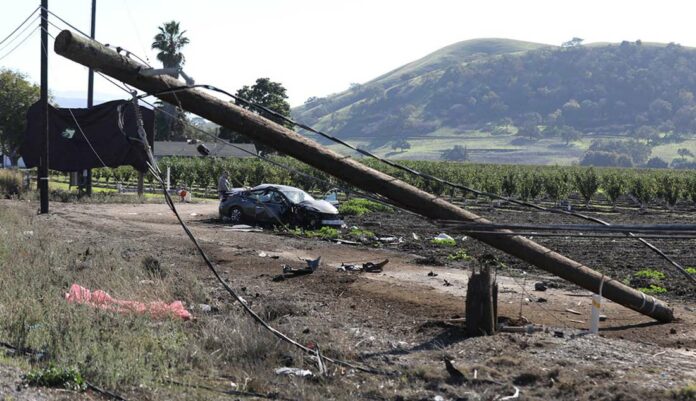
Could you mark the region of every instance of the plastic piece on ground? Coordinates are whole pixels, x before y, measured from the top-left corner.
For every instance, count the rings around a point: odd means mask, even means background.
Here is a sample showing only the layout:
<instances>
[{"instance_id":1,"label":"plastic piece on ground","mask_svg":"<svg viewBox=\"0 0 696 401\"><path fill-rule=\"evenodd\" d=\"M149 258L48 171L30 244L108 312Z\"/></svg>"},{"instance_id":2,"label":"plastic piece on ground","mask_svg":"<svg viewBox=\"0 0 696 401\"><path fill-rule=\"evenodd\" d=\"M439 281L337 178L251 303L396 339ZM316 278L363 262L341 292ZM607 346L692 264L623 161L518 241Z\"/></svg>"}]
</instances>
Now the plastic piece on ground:
<instances>
[{"instance_id":1,"label":"plastic piece on ground","mask_svg":"<svg viewBox=\"0 0 696 401\"><path fill-rule=\"evenodd\" d=\"M171 316L180 318L183 320L189 320L193 317L185 308L180 300L167 304L161 301L146 303L136 301L122 300L112 298L109 294L101 290L90 291L90 290L77 284L73 284L65 295L66 300L70 303L85 304L102 309L114 311L121 313L133 312L141 314L149 314L155 318L161 318Z\"/></svg>"},{"instance_id":2,"label":"plastic piece on ground","mask_svg":"<svg viewBox=\"0 0 696 401\"><path fill-rule=\"evenodd\" d=\"M454 238L445 233L441 233L435 237L433 238L436 240L453 240Z\"/></svg>"},{"instance_id":3,"label":"plastic piece on ground","mask_svg":"<svg viewBox=\"0 0 696 401\"><path fill-rule=\"evenodd\" d=\"M301 377L313 376L313 373L310 371L305 369L286 367L282 367L275 370L275 373L279 375L289 375Z\"/></svg>"}]
</instances>

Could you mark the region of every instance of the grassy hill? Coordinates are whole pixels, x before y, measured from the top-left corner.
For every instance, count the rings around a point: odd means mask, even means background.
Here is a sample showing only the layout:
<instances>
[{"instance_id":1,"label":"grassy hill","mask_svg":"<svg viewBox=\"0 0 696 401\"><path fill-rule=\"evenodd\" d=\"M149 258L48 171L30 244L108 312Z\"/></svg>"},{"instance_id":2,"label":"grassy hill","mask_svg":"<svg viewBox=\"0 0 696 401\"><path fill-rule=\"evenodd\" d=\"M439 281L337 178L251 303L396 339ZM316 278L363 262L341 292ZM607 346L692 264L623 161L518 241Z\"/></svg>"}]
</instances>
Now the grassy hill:
<instances>
[{"instance_id":1,"label":"grassy hill","mask_svg":"<svg viewBox=\"0 0 696 401\"><path fill-rule=\"evenodd\" d=\"M467 146L471 160L486 162L518 162L568 164L579 161L594 141L637 138L652 147L659 147L659 155L670 162L682 144L691 145L696 131L696 50L673 44L626 42L619 44L597 44L563 47L503 39L476 39L453 44L362 84L325 98L313 99L292 111L296 119L390 157L438 159L443 151L456 145ZM611 144L592 146L591 151L612 152ZM395 142L406 139L411 149L394 149ZM642 157L631 162L634 166L645 162Z\"/></svg>"}]
</instances>

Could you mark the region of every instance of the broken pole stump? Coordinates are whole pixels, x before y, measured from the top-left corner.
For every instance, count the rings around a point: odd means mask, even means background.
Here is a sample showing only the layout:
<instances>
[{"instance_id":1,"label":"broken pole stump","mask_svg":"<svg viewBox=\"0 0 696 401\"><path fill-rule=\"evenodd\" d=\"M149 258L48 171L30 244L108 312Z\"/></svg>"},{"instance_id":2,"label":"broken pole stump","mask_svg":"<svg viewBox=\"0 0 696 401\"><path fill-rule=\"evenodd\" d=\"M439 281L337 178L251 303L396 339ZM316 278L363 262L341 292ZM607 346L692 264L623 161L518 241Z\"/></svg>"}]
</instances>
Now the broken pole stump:
<instances>
[{"instance_id":1,"label":"broken pole stump","mask_svg":"<svg viewBox=\"0 0 696 401\"><path fill-rule=\"evenodd\" d=\"M465 312L467 335L470 337L495 334L497 327L497 298L498 288L497 283L492 279L491 269L487 266L483 266L478 274L474 271L468 282L465 307Z\"/></svg>"},{"instance_id":2,"label":"broken pole stump","mask_svg":"<svg viewBox=\"0 0 696 401\"><path fill-rule=\"evenodd\" d=\"M182 89L175 94L168 91L181 86L181 82L170 76L145 76L141 72L150 68L97 42L64 29L54 40L54 49L56 53L155 96L166 102L178 104L185 110L240 133L250 139L277 150L365 191L378 194L390 200L400 207L434 220L457 220L489 225L490 221L434 195L421 190L399 179L371 168L347 156L339 154L300 134L248 110L197 89ZM511 236L511 230L500 229L487 233L471 233L470 236L590 291L597 293L602 283L604 297L633 310L662 322L670 322L674 320L673 310L665 303L630 287L617 280L613 280L586 266L522 236Z\"/></svg>"}]
</instances>

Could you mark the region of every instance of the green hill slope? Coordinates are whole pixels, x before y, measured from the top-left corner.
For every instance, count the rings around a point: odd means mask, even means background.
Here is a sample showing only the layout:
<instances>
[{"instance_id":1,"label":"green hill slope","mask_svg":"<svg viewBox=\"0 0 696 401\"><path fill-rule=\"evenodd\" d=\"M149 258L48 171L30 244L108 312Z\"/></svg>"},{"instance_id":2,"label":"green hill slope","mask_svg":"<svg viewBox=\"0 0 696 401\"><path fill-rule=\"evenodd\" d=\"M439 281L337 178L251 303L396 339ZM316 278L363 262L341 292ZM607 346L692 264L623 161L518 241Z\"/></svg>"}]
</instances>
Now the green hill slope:
<instances>
[{"instance_id":1,"label":"green hill slope","mask_svg":"<svg viewBox=\"0 0 696 401\"><path fill-rule=\"evenodd\" d=\"M293 110L294 118L341 137L354 140L367 147L389 154L389 145L402 138L419 145L407 152L392 152L398 157L436 158L445 148L460 144L475 148L482 155L504 155L509 160L515 150L534 149L541 162L567 163L580 160L588 146L591 151L612 152L611 145L589 145L594 139L637 138L649 146L672 144L675 150L682 141L695 139L696 125L696 50L673 44L631 43L560 47L502 39L478 39L453 44L344 92L311 101ZM633 164L645 163L643 156ZM523 152L516 159L528 159ZM660 154L671 157L672 151Z\"/></svg>"}]
</instances>

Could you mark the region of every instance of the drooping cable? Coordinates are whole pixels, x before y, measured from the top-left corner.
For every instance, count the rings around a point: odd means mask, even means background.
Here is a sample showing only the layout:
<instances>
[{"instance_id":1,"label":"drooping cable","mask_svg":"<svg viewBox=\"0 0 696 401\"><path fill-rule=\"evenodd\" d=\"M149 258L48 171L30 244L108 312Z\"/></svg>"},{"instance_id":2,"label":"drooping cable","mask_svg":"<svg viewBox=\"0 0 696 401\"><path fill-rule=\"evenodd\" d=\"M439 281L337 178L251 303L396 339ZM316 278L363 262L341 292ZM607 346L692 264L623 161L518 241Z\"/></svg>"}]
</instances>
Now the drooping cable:
<instances>
[{"instance_id":1,"label":"drooping cable","mask_svg":"<svg viewBox=\"0 0 696 401\"><path fill-rule=\"evenodd\" d=\"M5 37L1 40L0 41L0 46L4 43L11 37L21 28L25 25L34 14L39 10L40 6L34 9L18 26ZM29 24L30 27L33 24Z\"/></svg>"}]
</instances>

